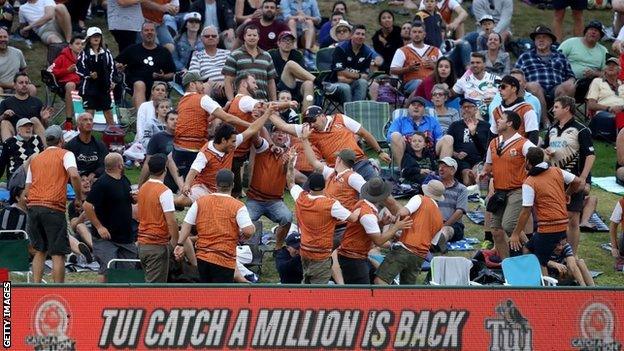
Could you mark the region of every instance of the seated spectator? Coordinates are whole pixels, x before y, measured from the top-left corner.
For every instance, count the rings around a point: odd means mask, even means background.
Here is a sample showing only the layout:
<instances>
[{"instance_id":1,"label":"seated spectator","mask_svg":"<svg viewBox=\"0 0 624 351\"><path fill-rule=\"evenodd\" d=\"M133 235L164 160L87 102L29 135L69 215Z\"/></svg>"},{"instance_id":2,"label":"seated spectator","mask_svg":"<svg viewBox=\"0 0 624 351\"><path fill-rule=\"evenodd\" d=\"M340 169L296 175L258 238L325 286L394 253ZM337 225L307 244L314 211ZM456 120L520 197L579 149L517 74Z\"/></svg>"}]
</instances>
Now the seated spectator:
<instances>
[{"instance_id":1,"label":"seated spectator","mask_svg":"<svg viewBox=\"0 0 624 351\"><path fill-rule=\"evenodd\" d=\"M412 183L422 184L429 175L435 174L437 167L435 157L435 153L428 145L430 144L428 138L425 133L419 132L415 132L410 139L409 146L406 146L400 165L400 174L404 181Z\"/></svg>"},{"instance_id":2,"label":"seated spectator","mask_svg":"<svg viewBox=\"0 0 624 351\"><path fill-rule=\"evenodd\" d=\"M493 17L490 15L485 15L479 19L479 27L481 31L478 33L478 37L476 39L476 45L473 47L474 51L483 51L488 49L488 44L489 36L493 33L497 33L494 31L495 23ZM470 32L466 39L469 40L471 35Z\"/></svg>"},{"instance_id":3,"label":"seated spectator","mask_svg":"<svg viewBox=\"0 0 624 351\"><path fill-rule=\"evenodd\" d=\"M321 27L318 34L318 42L321 48L326 47L332 44L332 40L330 36L330 29L334 26L341 20L346 20L347 11L347 7L345 1L338 1L334 2L329 21L325 22Z\"/></svg>"},{"instance_id":4,"label":"seated spectator","mask_svg":"<svg viewBox=\"0 0 624 351\"><path fill-rule=\"evenodd\" d=\"M20 34L24 37L28 37L28 34L32 29L45 45L56 43L70 42L72 34L71 18L64 4L57 4L52 0L29 0L19 7L19 12Z\"/></svg>"},{"instance_id":5,"label":"seated spectator","mask_svg":"<svg viewBox=\"0 0 624 351\"><path fill-rule=\"evenodd\" d=\"M153 81L168 81L172 80L175 72L175 65L171 54L168 50L161 46L156 44L156 28L154 23L149 22L145 22L142 26L141 34L142 42L129 46L117 56L116 61L120 67L125 70L125 76L126 83L132 94L133 105L136 109L149 98L149 93L152 87Z\"/></svg>"},{"instance_id":6,"label":"seated spectator","mask_svg":"<svg viewBox=\"0 0 624 351\"><path fill-rule=\"evenodd\" d=\"M291 32L296 36L295 45L297 48L297 39L304 35L303 44L304 53L307 65L311 68L310 63L314 64L314 55L311 49L315 46L316 36L316 31L315 26L320 24L321 17L317 2L316 0L281 0L280 6L284 20L286 21Z\"/></svg>"},{"instance_id":7,"label":"seated spectator","mask_svg":"<svg viewBox=\"0 0 624 351\"><path fill-rule=\"evenodd\" d=\"M616 140L616 154L617 158L616 165L616 170L615 174L616 178L616 182L621 185L624 185L624 127L618 133Z\"/></svg>"},{"instance_id":8,"label":"seated spectator","mask_svg":"<svg viewBox=\"0 0 624 351\"><path fill-rule=\"evenodd\" d=\"M526 90L527 83L524 74L522 70L515 68L511 70L510 75L518 80L520 87L517 95L521 97L533 107L533 109L540 120L544 123L548 122L548 119L546 115L546 108L542 109L540 102L537 97L530 92ZM489 115L492 115L494 111L502 102L502 98L500 92L497 92L493 99L488 108Z\"/></svg>"},{"instance_id":9,"label":"seated spectator","mask_svg":"<svg viewBox=\"0 0 624 351\"><path fill-rule=\"evenodd\" d=\"M33 133L33 123L27 118L22 118L17 123L17 135L13 136L6 140L2 146L2 152L0 158L0 176L1 178L6 169L7 182L9 182L13 173L32 155L43 151L45 145L43 141L40 137Z\"/></svg>"},{"instance_id":10,"label":"seated spectator","mask_svg":"<svg viewBox=\"0 0 624 351\"><path fill-rule=\"evenodd\" d=\"M12 28L12 24L15 13L15 10L9 0L0 0L0 11L3 15L0 15L0 27L4 27L4 28L8 29Z\"/></svg>"},{"instance_id":11,"label":"seated spectator","mask_svg":"<svg viewBox=\"0 0 624 351\"><path fill-rule=\"evenodd\" d=\"M236 24L234 10L234 8L229 0L196 0L191 4L190 11L192 12L196 12L202 15L204 21L202 26L205 28L210 26L214 27L219 35L220 42L222 47L230 50L234 47L235 41L235 32Z\"/></svg>"},{"instance_id":12,"label":"seated spectator","mask_svg":"<svg viewBox=\"0 0 624 351\"><path fill-rule=\"evenodd\" d=\"M157 1L151 1L143 2L141 7L144 20L153 23L155 27L157 42L173 54L175 50L174 40L172 35L164 21L165 14L173 15L177 14L179 7L179 1L175 0L161 0Z\"/></svg>"},{"instance_id":13,"label":"seated spectator","mask_svg":"<svg viewBox=\"0 0 624 351\"><path fill-rule=\"evenodd\" d=\"M249 21L260 18L262 15L262 8L263 2L260 0L236 0L235 3L234 10L236 23L240 25Z\"/></svg>"},{"instance_id":14,"label":"seated spectator","mask_svg":"<svg viewBox=\"0 0 624 351\"><path fill-rule=\"evenodd\" d=\"M432 93L434 85L445 84L450 89L455 85L456 77L453 67L453 63L448 57L440 57L435 66L433 73L425 78L415 91L415 95L425 98L428 101L432 101Z\"/></svg>"},{"instance_id":15,"label":"seated spectator","mask_svg":"<svg viewBox=\"0 0 624 351\"><path fill-rule=\"evenodd\" d=\"M380 66L383 60L377 53L364 43L366 36L366 28L362 25L355 25L350 40L341 42L336 47L333 54L332 64L333 80L337 89L337 94L342 102L360 101L367 99L368 89L368 81L370 66Z\"/></svg>"},{"instance_id":16,"label":"seated spectator","mask_svg":"<svg viewBox=\"0 0 624 351\"><path fill-rule=\"evenodd\" d=\"M411 41L411 33L412 23L413 22L410 21L403 23L401 27L401 38L403 42L402 46L404 46L408 45Z\"/></svg>"},{"instance_id":17,"label":"seated spectator","mask_svg":"<svg viewBox=\"0 0 624 351\"><path fill-rule=\"evenodd\" d=\"M209 26L202 29L202 42L205 50L197 50L193 52L188 70L198 72L203 80L206 80L211 92L210 94L212 98L221 103L226 101L224 86L224 76L222 72L226 59L230 52L226 50L218 48L218 32L214 26Z\"/></svg>"},{"instance_id":18,"label":"seated spectator","mask_svg":"<svg viewBox=\"0 0 624 351\"><path fill-rule=\"evenodd\" d=\"M298 113L293 108L288 107L281 111L280 112L280 116L282 120L289 124L300 124L300 117ZM288 90L283 90L278 93L278 102L289 102L293 100L291 92ZM301 109L304 110L308 108L306 107Z\"/></svg>"},{"instance_id":19,"label":"seated spectator","mask_svg":"<svg viewBox=\"0 0 624 351\"><path fill-rule=\"evenodd\" d=\"M394 120L388 129L387 134L387 141L391 146L394 162L400 166L401 160L405 151L406 143L415 132L423 132L429 139L430 145L438 147L436 143L443 135L442 129L436 118L425 115L425 109L426 101L420 97L413 97L408 102L408 114L399 117ZM435 154L439 154L438 149Z\"/></svg>"},{"instance_id":20,"label":"seated spectator","mask_svg":"<svg viewBox=\"0 0 624 351\"><path fill-rule=\"evenodd\" d=\"M52 107L48 107L44 108L41 100L34 96L29 96L29 87L31 83L27 73L17 73L13 79L15 95L0 101L0 113L2 120L0 123L0 133L3 142L15 135L16 125L19 120L23 118L28 118L33 123L35 132L43 141L44 129L52 112Z\"/></svg>"},{"instance_id":21,"label":"seated spectator","mask_svg":"<svg viewBox=\"0 0 624 351\"><path fill-rule=\"evenodd\" d=\"M83 39L80 37L72 37L70 44L61 51L59 55L54 61L52 67L52 72L59 84L65 88L65 99L66 119L73 121L74 117L72 92L76 90L80 82L80 77L77 73L77 58L83 48Z\"/></svg>"},{"instance_id":22,"label":"seated spectator","mask_svg":"<svg viewBox=\"0 0 624 351\"><path fill-rule=\"evenodd\" d=\"M330 31L330 36L333 42L327 47L333 48L337 47L339 43L349 40L351 38L352 32L353 27L345 20L340 20L337 24L332 27Z\"/></svg>"},{"instance_id":23,"label":"seated spectator","mask_svg":"<svg viewBox=\"0 0 624 351\"><path fill-rule=\"evenodd\" d=\"M415 91L422 81L434 71L435 63L441 56L440 49L427 45L424 41L426 34L423 22L413 22L411 32L411 43L397 50L390 65L390 73L401 77L404 90L408 93Z\"/></svg>"},{"instance_id":24,"label":"seated spectator","mask_svg":"<svg viewBox=\"0 0 624 351\"><path fill-rule=\"evenodd\" d=\"M561 43L558 49L566 58L569 62L576 79L576 88L574 97L578 101L583 101L593 79L602 75L602 72L605 66L605 58L608 51L599 41L605 36L604 29L601 22L594 20L589 22L586 26L582 37L575 37L567 39Z\"/></svg>"},{"instance_id":25,"label":"seated spectator","mask_svg":"<svg viewBox=\"0 0 624 351\"><path fill-rule=\"evenodd\" d=\"M25 72L27 65L22 51L12 46L9 46L9 33L7 29L0 27L0 94L5 93L9 93L13 88L13 79L17 73ZM36 87L32 83L29 87L29 93L32 97L36 95Z\"/></svg>"},{"instance_id":26,"label":"seated spectator","mask_svg":"<svg viewBox=\"0 0 624 351\"><path fill-rule=\"evenodd\" d=\"M616 271L624 271L624 235L620 233L618 236L618 227L622 221L623 217L622 216L624 205L624 198L621 198L616 204L612 213L610 220L610 234L611 254L615 261L614 267Z\"/></svg>"},{"instance_id":27,"label":"seated spectator","mask_svg":"<svg viewBox=\"0 0 624 351\"><path fill-rule=\"evenodd\" d=\"M441 0L436 2L436 8L448 30L454 32L454 38L460 38L464 36L464 21L468 18L468 14L462 7L460 1L452 0ZM425 1L420 1L419 10L424 10L426 6ZM455 14L455 18L453 19L453 14Z\"/></svg>"},{"instance_id":28,"label":"seated spectator","mask_svg":"<svg viewBox=\"0 0 624 351\"><path fill-rule=\"evenodd\" d=\"M458 95L465 98L477 101L482 114L487 114L487 105L491 102L497 91L496 82L497 76L485 70L485 57L482 53L475 52L471 53L470 70L465 73L455 84L452 88L452 95Z\"/></svg>"},{"instance_id":29,"label":"seated spectator","mask_svg":"<svg viewBox=\"0 0 624 351\"><path fill-rule=\"evenodd\" d=\"M139 141L143 146L146 149L152 137L156 134L165 130L166 130L166 117L169 111L171 111L171 104L170 100L166 99L162 99L154 102L156 107L155 111L155 115L147 120L143 129L142 128L143 133Z\"/></svg>"},{"instance_id":30,"label":"seated spectator","mask_svg":"<svg viewBox=\"0 0 624 351\"><path fill-rule=\"evenodd\" d=\"M621 69L619 59L615 57L611 57L606 60L606 65L601 77L594 78L589 86L588 92L586 96L587 108L598 113L595 115L606 115L615 118L615 124L618 131L624 126L624 99L624 85L622 81L618 79Z\"/></svg>"},{"instance_id":31,"label":"seated spectator","mask_svg":"<svg viewBox=\"0 0 624 351\"><path fill-rule=\"evenodd\" d=\"M465 185L457 181L455 175L458 169L458 165L455 159L448 157L438 160L438 171L441 181L444 185L444 199L438 202L438 206L444 220L442 229L437 233L432 242L437 250L441 252L446 252L446 243L460 240L464 238L464 225L461 219L468 210L468 191Z\"/></svg>"},{"instance_id":32,"label":"seated spectator","mask_svg":"<svg viewBox=\"0 0 624 351\"><path fill-rule=\"evenodd\" d=\"M153 83L150 96L151 100L145 102L140 105L137 111L136 132L134 141L139 142L145 134L145 131L148 127L149 122L156 117L156 104L160 101L168 98L168 85L164 82L157 81Z\"/></svg>"},{"instance_id":33,"label":"seated spectator","mask_svg":"<svg viewBox=\"0 0 624 351\"><path fill-rule=\"evenodd\" d=\"M340 12L334 12L331 17L330 21L327 22L322 26L321 31L327 26L327 31L326 38L322 39L319 35L319 43L321 48L327 47L331 47L335 46L336 42L336 37L330 34L335 31L333 28L341 22L347 22L344 14Z\"/></svg>"},{"instance_id":34,"label":"seated spectator","mask_svg":"<svg viewBox=\"0 0 624 351\"><path fill-rule=\"evenodd\" d=\"M301 242L301 238L299 233L293 232L286 237L285 242L286 245L274 252L276 269L280 277L280 283L285 284L301 284L303 277L303 270L299 251Z\"/></svg>"},{"instance_id":35,"label":"seated spectator","mask_svg":"<svg viewBox=\"0 0 624 351\"><path fill-rule=\"evenodd\" d=\"M5 231L16 231L18 230L27 231L27 198L24 184L16 184L9 188L9 202L10 206L3 206L0 210L0 230ZM21 239L22 235L10 233L5 233L0 236L0 240L12 240ZM32 249L29 244L29 253Z\"/></svg>"},{"instance_id":36,"label":"seated spectator","mask_svg":"<svg viewBox=\"0 0 624 351\"><path fill-rule=\"evenodd\" d=\"M178 35L174 40L175 44L175 49L172 54L175 65L176 71L184 71L189 65L193 52L198 51L202 51L204 47L201 39L200 41L200 35L202 23L200 14L196 12L189 12L184 17L184 23Z\"/></svg>"},{"instance_id":37,"label":"seated spectator","mask_svg":"<svg viewBox=\"0 0 624 351\"><path fill-rule=\"evenodd\" d=\"M479 118L480 116L476 101L468 99L462 99L461 104L462 120L454 122L450 125L447 131L447 136L452 137L453 143L453 158L457 161L456 176L463 184L467 186L475 184L478 172L477 168L478 164L484 160L490 134L489 129L490 127L488 123Z\"/></svg>"},{"instance_id":38,"label":"seated spectator","mask_svg":"<svg viewBox=\"0 0 624 351\"><path fill-rule=\"evenodd\" d=\"M491 16L495 24L493 31L501 35L503 43L507 43L510 39L511 35L510 26L511 28L511 22L514 10L514 5L512 0L475 0L472 5L472 11L476 19L481 19L487 15ZM477 47L474 44L473 47Z\"/></svg>"},{"instance_id":39,"label":"seated spectator","mask_svg":"<svg viewBox=\"0 0 624 351\"><path fill-rule=\"evenodd\" d=\"M305 97L314 95L313 94L315 76L305 69L303 56L299 51L294 49L294 35L288 31L284 31L279 34L278 39L278 49L269 51L278 77L277 90L288 90L292 95L296 96L295 100L302 101L304 111L312 102L307 100Z\"/></svg>"},{"instance_id":40,"label":"seated spectator","mask_svg":"<svg viewBox=\"0 0 624 351\"><path fill-rule=\"evenodd\" d=\"M526 89L538 98L543 109L547 111L547 102L552 103L555 97L563 95L574 96L575 88L575 76L569 62L561 52L552 50L551 46L557 39L550 29L550 28L540 25L530 34L530 38L534 41L535 48L524 52L518 59L514 67L523 71L527 81Z\"/></svg>"},{"instance_id":41,"label":"seated spectator","mask_svg":"<svg viewBox=\"0 0 624 351\"><path fill-rule=\"evenodd\" d=\"M403 46L403 41L401 37L401 28L395 25L394 24L394 13L389 10L383 10L379 13L378 22L380 26L380 29L376 31L372 38L373 48L382 58L383 62L379 69L384 72L389 73L391 63L395 52Z\"/></svg>"},{"instance_id":42,"label":"seated spectator","mask_svg":"<svg viewBox=\"0 0 624 351\"><path fill-rule=\"evenodd\" d=\"M90 176L92 180L99 177L104 171L104 160L108 152L106 146L99 140L93 136L93 117L90 113L86 112L78 116L77 121L77 128L80 133L66 144L65 148L73 153L76 159L78 172L81 176L84 175Z\"/></svg>"},{"instance_id":43,"label":"seated spectator","mask_svg":"<svg viewBox=\"0 0 624 351\"><path fill-rule=\"evenodd\" d=\"M511 68L511 61L510 54L505 51L502 45L502 38L499 33L493 32L487 38L487 49L480 52L486 57L485 66L487 72L494 74L498 76L502 76L510 74Z\"/></svg>"},{"instance_id":44,"label":"seated spectator","mask_svg":"<svg viewBox=\"0 0 624 351\"><path fill-rule=\"evenodd\" d=\"M444 84L435 84L431 93L432 97L433 107L427 108L427 115L437 118L444 134L447 130L452 123L461 119L458 110L454 108L445 106L450 94L449 88Z\"/></svg>"},{"instance_id":45,"label":"seated spectator","mask_svg":"<svg viewBox=\"0 0 624 351\"><path fill-rule=\"evenodd\" d=\"M283 22L276 18L278 10L277 7L277 0L264 0L262 3L261 13L260 17L250 19L240 26L238 31L240 32L238 38L241 43L244 41L242 29L249 24L255 25L258 29L259 38L258 45L262 50L269 51L278 47L278 35L283 32L289 30L289 27ZM237 4L240 2L247 0L237 0Z\"/></svg>"},{"instance_id":46,"label":"seated spectator","mask_svg":"<svg viewBox=\"0 0 624 351\"><path fill-rule=\"evenodd\" d=\"M592 275L583 259L578 258L574 253L571 246L567 241L567 238L563 237L557 244L550 258L547 263L548 274L558 279L560 286L562 281L571 280L581 286L594 286L595 284Z\"/></svg>"},{"instance_id":47,"label":"seated spectator","mask_svg":"<svg viewBox=\"0 0 624 351\"><path fill-rule=\"evenodd\" d=\"M93 242L91 233L92 227L92 223L87 219L81 202L77 202L74 200L67 205L67 215L69 219L69 227L73 233L70 237L74 237L87 245L88 249L92 251L93 247ZM89 195L93 181L90 176L84 175L80 177L82 194L85 196Z\"/></svg>"}]
</instances>

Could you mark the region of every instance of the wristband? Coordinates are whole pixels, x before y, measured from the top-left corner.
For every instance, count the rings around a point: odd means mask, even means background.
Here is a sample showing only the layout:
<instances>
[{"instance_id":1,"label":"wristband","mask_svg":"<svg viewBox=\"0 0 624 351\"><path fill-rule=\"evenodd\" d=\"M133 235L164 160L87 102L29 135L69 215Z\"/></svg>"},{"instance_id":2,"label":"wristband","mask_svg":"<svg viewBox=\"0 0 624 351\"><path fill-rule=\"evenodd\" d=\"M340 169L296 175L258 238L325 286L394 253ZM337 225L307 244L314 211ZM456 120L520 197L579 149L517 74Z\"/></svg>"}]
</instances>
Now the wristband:
<instances>
[{"instance_id":1,"label":"wristband","mask_svg":"<svg viewBox=\"0 0 624 351\"><path fill-rule=\"evenodd\" d=\"M176 246L180 246L182 247L185 245L182 243L177 243Z\"/></svg>"}]
</instances>

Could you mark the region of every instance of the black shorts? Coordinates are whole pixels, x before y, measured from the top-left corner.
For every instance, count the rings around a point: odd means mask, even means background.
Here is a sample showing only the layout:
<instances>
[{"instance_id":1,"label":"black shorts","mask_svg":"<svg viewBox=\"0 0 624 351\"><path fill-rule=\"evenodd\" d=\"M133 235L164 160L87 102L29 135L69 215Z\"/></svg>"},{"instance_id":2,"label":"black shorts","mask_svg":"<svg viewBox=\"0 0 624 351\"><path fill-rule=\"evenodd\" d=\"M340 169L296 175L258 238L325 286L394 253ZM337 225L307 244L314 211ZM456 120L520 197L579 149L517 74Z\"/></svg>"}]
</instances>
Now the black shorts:
<instances>
[{"instance_id":1,"label":"black shorts","mask_svg":"<svg viewBox=\"0 0 624 351\"><path fill-rule=\"evenodd\" d=\"M111 109L112 101L109 93L104 93L100 95L87 95L83 96L83 103L85 110L106 111Z\"/></svg>"},{"instance_id":2,"label":"black shorts","mask_svg":"<svg viewBox=\"0 0 624 351\"><path fill-rule=\"evenodd\" d=\"M459 222L456 222L450 226L453 230L454 232L453 236L450 240L450 242L453 242L461 240L464 238L464 228L465 228L464 224Z\"/></svg>"},{"instance_id":3,"label":"black shorts","mask_svg":"<svg viewBox=\"0 0 624 351\"><path fill-rule=\"evenodd\" d=\"M65 255L71 253L69 242L66 217L64 212L41 206L33 206L28 209L28 218L29 238L34 249L41 252L46 252L50 255Z\"/></svg>"},{"instance_id":4,"label":"black shorts","mask_svg":"<svg viewBox=\"0 0 624 351\"><path fill-rule=\"evenodd\" d=\"M356 259L343 256L339 254L338 257L338 261L341 269L345 284L371 284L370 276L371 267L367 259Z\"/></svg>"},{"instance_id":5,"label":"black shorts","mask_svg":"<svg viewBox=\"0 0 624 351\"><path fill-rule=\"evenodd\" d=\"M586 0L553 0L552 3L553 9L558 10L567 9L565 8L569 7L573 10L585 10L587 9L588 1Z\"/></svg>"},{"instance_id":6,"label":"black shorts","mask_svg":"<svg viewBox=\"0 0 624 351\"><path fill-rule=\"evenodd\" d=\"M191 151L174 148L172 152L172 158L178 169L179 175L184 178L186 178L186 176L190 170L190 168L194 161L197 156L198 152Z\"/></svg>"},{"instance_id":7,"label":"black shorts","mask_svg":"<svg viewBox=\"0 0 624 351\"><path fill-rule=\"evenodd\" d=\"M584 201L585 195L583 190L580 191L576 193L575 193L570 196L570 201L567 205L567 211L572 212L582 212Z\"/></svg>"},{"instance_id":8,"label":"black shorts","mask_svg":"<svg viewBox=\"0 0 624 351\"><path fill-rule=\"evenodd\" d=\"M457 161L458 167L456 173L456 177L461 177L462 171L466 169L472 169L479 161L473 163L469 160L463 159L464 160L454 159Z\"/></svg>"},{"instance_id":9,"label":"black shorts","mask_svg":"<svg viewBox=\"0 0 624 351\"><path fill-rule=\"evenodd\" d=\"M278 93L283 90L286 90L290 92L293 99L297 101L301 101L302 97L301 92L302 81L296 81L294 89L289 87L280 80L277 84L277 91Z\"/></svg>"},{"instance_id":10,"label":"black shorts","mask_svg":"<svg viewBox=\"0 0 624 351\"><path fill-rule=\"evenodd\" d=\"M233 283L234 273L234 269L228 268L205 261L198 259L198 267L200 282L203 283Z\"/></svg>"},{"instance_id":11,"label":"black shorts","mask_svg":"<svg viewBox=\"0 0 624 351\"><path fill-rule=\"evenodd\" d=\"M536 233L532 235L530 240L527 242L526 247L530 252L536 255L540 263L540 265L546 267L549 260L554 250L557 245L562 239L566 237L566 230L561 232L553 233L542 234L544 233Z\"/></svg>"}]
</instances>

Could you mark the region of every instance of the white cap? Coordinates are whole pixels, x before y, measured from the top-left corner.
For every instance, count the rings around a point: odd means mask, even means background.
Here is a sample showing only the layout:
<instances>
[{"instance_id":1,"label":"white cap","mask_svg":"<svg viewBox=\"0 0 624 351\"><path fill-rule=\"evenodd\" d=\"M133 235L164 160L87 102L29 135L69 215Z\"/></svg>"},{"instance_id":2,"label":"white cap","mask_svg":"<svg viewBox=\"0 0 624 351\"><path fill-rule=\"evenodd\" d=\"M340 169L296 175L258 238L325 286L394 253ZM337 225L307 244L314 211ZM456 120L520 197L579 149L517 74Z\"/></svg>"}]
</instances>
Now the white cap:
<instances>
[{"instance_id":1,"label":"white cap","mask_svg":"<svg viewBox=\"0 0 624 351\"><path fill-rule=\"evenodd\" d=\"M193 19L197 20L201 22L201 15L197 12L190 12L186 14L185 14L183 18L184 23L185 22L189 20L189 19Z\"/></svg>"},{"instance_id":2,"label":"white cap","mask_svg":"<svg viewBox=\"0 0 624 351\"><path fill-rule=\"evenodd\" d=\"M458 169L458 165L456 160L451 157L447 157L449 156L443 158L438 161L439 163L443 163L450 167L452 167L456 169L456 170Z\"/></svg>"},{"instance_id":3,"label":"white cap","mask_svg":"<svg viewBox=\"0 0 624 351\"><path fill-rule=\"evenodd\" d=\"M489 21L495 22L494 18L492 18L494 17L488 14L485 15L484 15L479 19L479 23L480 25L483 21L487 20L491 20Z\"/></svg>"},{"instance_id":4,"label":"white cap","mask_svg":"<svg viewBox=\"0 0 624 351\"><path fill-rule=\"evenodd\" d=\"M102 32L100 28L98 27L89 27L87 31L86 36L88 38L92 36L97 34L102 35Z\"/></svg>"}]
</instances>

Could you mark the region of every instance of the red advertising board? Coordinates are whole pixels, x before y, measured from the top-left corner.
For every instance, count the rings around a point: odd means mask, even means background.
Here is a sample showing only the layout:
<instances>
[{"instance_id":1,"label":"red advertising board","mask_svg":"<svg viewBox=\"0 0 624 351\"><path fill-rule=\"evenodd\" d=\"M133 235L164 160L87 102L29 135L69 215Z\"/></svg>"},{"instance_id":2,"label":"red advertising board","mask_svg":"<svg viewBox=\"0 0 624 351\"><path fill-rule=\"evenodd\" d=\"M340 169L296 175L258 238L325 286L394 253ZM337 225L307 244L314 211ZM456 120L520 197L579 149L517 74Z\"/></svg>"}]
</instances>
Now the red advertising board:
<instances>
[{"instance_id":1,"label":"red advertising board","mask_svg":"<svg viewBox=\"0 0 624 351\"><path fill-rule=\"evenodd\" d=\"M268 349L272 350L301 349L319 350L331 349L506 350L621 350L624 342L624 294L623 290L579 289L526 289L364 288L328 288L241 286L234 287L178 286L145 287L63 286L12 286L5 284L3 304L4 320L4 345L19 350L172 349Z\"/></svg>"}]
</instances>

